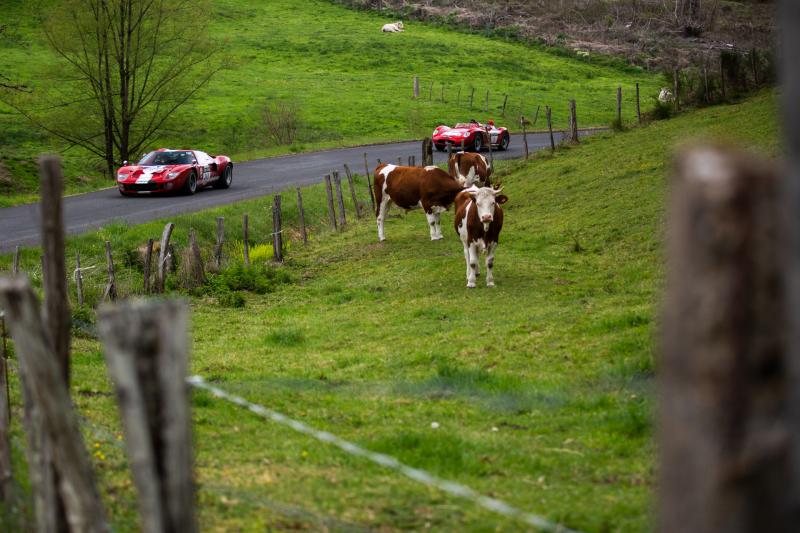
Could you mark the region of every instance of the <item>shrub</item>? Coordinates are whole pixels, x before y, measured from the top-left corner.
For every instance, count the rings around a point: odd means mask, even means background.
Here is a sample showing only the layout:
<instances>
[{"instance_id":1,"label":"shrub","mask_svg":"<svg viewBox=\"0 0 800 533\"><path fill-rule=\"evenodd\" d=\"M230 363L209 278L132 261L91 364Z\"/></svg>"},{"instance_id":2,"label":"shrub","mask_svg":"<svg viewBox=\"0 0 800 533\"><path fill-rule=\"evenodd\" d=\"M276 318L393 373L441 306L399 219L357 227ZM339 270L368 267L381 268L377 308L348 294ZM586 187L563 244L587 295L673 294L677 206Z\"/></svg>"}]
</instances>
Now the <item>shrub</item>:
<instances>
[{"instance_id":1,"label":"shrub","mask_svg":"<svg viewBox=\"0 0 800 533\"><path fill-rule=\"evenodd\" d=\"M292 145L296 139L298 130L300 125L299 112L299 106L294 102L279 101L265 104L262 110L262 119L265 135L277 145Z\"/></svg>"},{"instance_id":2,"label":"shrub","mask_svg":"<svg viewBox=\"0 0 800 533\"><path fill-rule=\"evenodd\" d=\"M217 294L217 301L220 306L232 308L243 308L245 305L245 300L244 296L241 292L237 291L225 291Z\"/></svg>"},{"instance_id":3,"label":"shrub","mask_svg":"<svg viewBox=\"0 0 800 533\"><path fill-rule=\"evenodd\" d=\"M85 305L81 307L74 307L71 311L71 331L73 336L83 338L96 338L97 334L95 325L96 317L94 310L90 307Z\"/></svg>"}]
</instances>

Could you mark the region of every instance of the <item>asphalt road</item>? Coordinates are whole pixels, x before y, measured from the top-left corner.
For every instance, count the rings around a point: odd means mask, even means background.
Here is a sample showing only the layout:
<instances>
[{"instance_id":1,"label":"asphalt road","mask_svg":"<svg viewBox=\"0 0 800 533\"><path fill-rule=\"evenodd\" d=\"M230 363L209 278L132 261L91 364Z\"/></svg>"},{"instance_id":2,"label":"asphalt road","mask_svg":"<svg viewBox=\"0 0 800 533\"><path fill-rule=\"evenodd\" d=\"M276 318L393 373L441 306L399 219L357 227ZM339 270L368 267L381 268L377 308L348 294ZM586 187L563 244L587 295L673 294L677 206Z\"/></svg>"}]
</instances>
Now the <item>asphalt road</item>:
<instances>
[{"instance_id":1,"label":"asphalt road","mask_svg":"<svg viewBox=\"0 0 800 533\"><path fill-rule=\"evenodd\" d=\"M235 163L232 187L226 190L209 188L199 191L194 196L155 196L121 197L115 188L66 197L64 203L66 230L68 234L77 234L96 229L113 221L122 221L131 225L184 213L198 211L238 201L272 194L290 186L318 183L324 175L337 168L343 174L343 164L347 164L353 172L362 174L364 170L363 153L367 153L371 173L379 159L384 162L397 163L397 158L402 157L405 164L409 155L415 155L418 163L421 157L419 141L366 146L292 155ZM0 209L0 252L12 251L15 246L33 246L39 243L40 212L38 203ZM505 160L524 156L522 135L513 135L507 152L494 152L495 158ZM528 134L529 150L534 151L550 146L548 134ZM434 164L446 162L446 154L434 151ZM560 142L560 132L555 139Z\"/></svg>"}]
</instances>

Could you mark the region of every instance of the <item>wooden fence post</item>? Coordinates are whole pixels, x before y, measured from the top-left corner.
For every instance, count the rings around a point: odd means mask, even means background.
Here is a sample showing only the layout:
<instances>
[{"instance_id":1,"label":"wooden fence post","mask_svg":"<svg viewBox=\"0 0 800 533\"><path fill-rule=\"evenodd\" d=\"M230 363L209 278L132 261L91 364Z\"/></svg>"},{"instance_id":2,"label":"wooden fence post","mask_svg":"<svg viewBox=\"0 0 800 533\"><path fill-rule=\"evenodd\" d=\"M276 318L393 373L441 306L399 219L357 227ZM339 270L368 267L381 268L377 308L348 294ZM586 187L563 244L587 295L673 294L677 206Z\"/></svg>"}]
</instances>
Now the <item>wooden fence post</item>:
<instances>
[{"instance_id":1,"label":"wooden fence post","mask_svg":"<svg viewBox=\"0 0 800 533\"><path fill-rule=\"evenodd\" d=\"M222 254L224 242L224 217L217 217L216 222L216 241L214 251L215 264L218 271L222 269Z\"/></svg>"},{"instance_id":2,"label":"wooden fence post","mask_svg":"<svg viewBox=\"0 0 800 533\"><path fill-rule=\"evenodd\" d=\"M465 152L465 141L462 137L460 149L461 152Z\"/></svg>"},{"instance_id":3,"label":"wooden fence post","mask_svg":"<svg viewBox=\"0 0 800 533\"><path fill-rule=\"evenodd\" d=\"M488 114L489 108L489 90L486 91L485 99L484 112L487 112Z\"/></svg>"},{"instance_id":4,"label":"wooden fence post","mask_svg":"<svg viewBox=\"0 0 800 533\"><path fill-rule=\"evenodd\" d=\"M400 156L398 156L398 166L403 166L402 157Z\"/></svg>"},{"instance_id":5,"label":"wooden fence post","mask_svg":"<svg viewBox=\"0 0 800 533\"><path fill-rule=\"evenodd\" d=\"M492 143L491 134L487 133L488 142L487 143L488 148L489 152L489 169L492 173L494 171L494 167Z\"/></svg>"},{"instance_id":6,"label":"wooden fence post","mask_svg":"<svg viewBox=\"0 0 800 533\"><path fill-rule=\"evenodd\" d=\"M75 273L76 291L77 301L78 307L83 307L84 303L83 284L81 264L80 257L80 252L76 252L76 266Z\"/></svg>"},{"instance_id":7,"label":"wooden fence post","mask_svg":"<svg viewBox=\"0 0 800 533\"><path fill-rule=\"evenodd\" d=\"M105 241L105 251L107 263L107 283L102 297L103 301L115 301L117 297L114 267L110 241Z\"/></svg>"},{"instance_id":8,"label":"wooden fence post","mask_svg":"<svg viewBox=\"0 0 800 533\"><path fill-rule=\"evenodd\" d=\"M153 248L154 240L151 238L149 238L146 247L144 263L143 276L143 291L145 295L149 294L151 291L151 272Z\"/></svg>"},{"instance_id":9,"label":"wooden fence post","mask_svg":"<svg viewBox=\"0 0 800 533\"><path fill-rule=\"evenodd\" d=\"M622 90L621 86L618 86L616 94L616 120L617 124L621 129L623 124L622 121Z\"/></svg>"},{"instance_id":10,"label":"wooden fence post","mask_svg":"<svg viewBox=\"0 0 800 533\"><path fill-rule=\"evenodd\" d=\"M57 523L39 524L39 527L54 527L50 531L70 531L105 532L110 531L95 480L89 457L83 443L70 396L61 361L53 357L54 348L40 313L40 307L27 278L22 277L0 279L0 305L4 308L18 355L20 375L27 388L25 401L31 401L40 416L41 428L49 442L63 508L65 522L58 527Z\"/></svg>"},{"instance_id":11,"label":"wooden fence post","mask_svg":"<svg viewBox=\"0 0 800 533\"><path fill-rule=\"evenodd\" d=\"M344 164L344 167L347 179L351 197L355 211L357 219L361 219L362 214L357 197L355 188L354 186L352 174L347 164Z\"/></svg>"},{"instance_id":12,"label":"wooden fence post","mask_svg":"<svg viewBox=\"0 0 800 533\"><path fill-rule=\"evenodd\" d=\"M472 110L473 106L474 95L475 91L475 87L472 87L471 89L470 98L469 109Z\"/></svg>"},{"instance_id":13,"label":"wooden fence post","mask_svg":"<svg viewBox=\"0 0 800 533\"><path fill-rule=\"evenodd\" d=\"M426 137L422 142L422 162L423 166L433 165L433 145L432 141L430 137Z\"/></svg>"},{"instance_id":14,"label":"wooden fence post","mask_svg":"<svg viewBox=\"0 0 800 533\"><path fill-rule=\"evenodd\" d=\"M552 124L551 110L550 106L546 106L546 116L549 133L551 152L555 152L555 146L553 133Z\"/></svg>"},{"instance_id":15,"label":"wooden fence post","mask_svg":"<svg viewBox=\"0 0 800 533\"><path fill-rule=\"evenodd\" d=\"M524 152L526 161L529 157L529 149L527 137L525 119L524 115L520 115L520 123L522 127L523 133Z\"/></svg>"},{"instance_id":16,"label":"wooden fence post","mask_svg":"<svg viewBox=\"0 0 800 533\"><path fill-rule=\"evenodd\" d=\"M419 77L414 75L413 80L413 98L418 100L419 96Z\"/></svg>"},{"instance_id":17,"label":"wooden fence post","mask_svg":"<svg viewBox=\"0 0 800 533\"><path fill-rule=\"evenodd\" d=\"M63 176L60 159L56 156L42 156L39 161L41 184L41 218L44 286L44 319L48 329L49 338L55 351L56 359L61 366L65 383L70 384L70 328L71 314L69 310L65 254L65 242L63 216Z\"/></svg>"},{"instance_id":18,"label":"wooden fence post","mask_svg":"<svg viewBox=\"0 0 800 533\"><path fill-rule=\"evenodd\" d=\"M642 122L641 110L640 103L640 89L639 84L640 83L636 82L636 108L637 120L640 125Z\"/></svg>"},{"instance_id":19,"label":"wooden fence post","mask_svg":"<svg viewBox=\"0 0 800 533\"><path fill-rule=\"evenodd\" d=\"M337 205L339 210L338 216L339 228L341 230L343 230L346 224L346 216L343 198L343 194L341 182L340 177L338 171L333 171L333 179L336 190Z\"/></svg>"},{"instance_id":20,"label":"wooden fence post","mask_svg":"<svg viewBox=\"0 0 800 533\"><path fill-rule=\"evenodd\" d=\"M657 531L749 531L788 532L796 529L797 504L797 447L792 444L791 433L798 431L790 414L797 389L797 374L791 371L792 360L787 353L788 342L785 273L780 262L786 249L778 205L781 188L772 166L720 148L700 147L685 151L678 161L670 209L668 237L668 272L662 335L662 356L658 365L660 471Z\"/></svg>"},{"instance_id":21,"label":"wooden fence post","mask_svg":"<svg viewBox=\"0 0 800 533\"><path fill-rule=\"evenodd\" d=\"M197 243L195 229L189 228L189 244L185 252L188 257L184 257L182 263L182 267L185 267L185 271L183 272L182 281L185 287L190 288L201 287L205 282L205 271L199 246Z\"/></svg>"},{"instance_id":22,"label":"wooden fence post","mask_svg":"<svg viewBox=\"0 0 800 533\"><path fill-rule=\"evenodd\" d=\"M506 94L505 93L502 109L502 116L505 116L506 108L508 99L508 95Z\"/></svg>"},{"instance_id":23,"label":"wooden fence post","mask_svg":"<svg viewBox=\"0 0 800 533\"><path fill-rule=\"evenodd\" d=\"M273 244L273 259L277 262L283 262L283 254L282 220L281 197L280 193L273 196L272 214L273 214L272 230Z\"/></svg>"},{"instance_id":24,"label":"wooden fence post","mask_svg":"<svg viewBox=\"0 0 800 533\"><path fill-rule=\"evenodd\" d=\"M331 182L331 175L325 175L324 179L325 189L326 187L327 202L330 224L333 229L336 230L338 229L337 225L336 214L334 206L333 193Z\"/></svg>"},{"instance_id":25,"label":"wooden fence post","mask_svg":"<svg viewBox=\"0 0 800 533\"><path fill-rule=\"evenodd\" d=\"M302 200L301 188L296 186L297 198L297 203L299 220L303 244L307 244L308 239L305 221L305 215Z\"/></svg>"},{"instance_id":26,"label":"wooden fence post","mask_svg":"<svg viewBox=\"0 0 800 533\"><path fill-rule=\"evenodd\" d=\"M160 247L158 257L156 284L157 282L157 293L163 293L165 289L167 270L167 265L171 235L175 227L175 224L170 222L165 225L160 242Z\"/></svg>"},{"instance_id":27,"label":"wooden fence post","mask_svg":"<svg viewBox=\"0 0 800 533\"><path fill-rule=\"evenodd\" d=\"M131 301L101 308L98 318L98 328L110 374L114 381L129 461L137 491L143 531L148 533L163 532L196 532L198 528L194 511L193 458L191 436L191 418L188 399L188 387L185 380L188 367L188 311L185 302L178 300L150 300L146 301Z\"/></svg>"},{"instance_id":28,"label":"wooden fence post","mask_svg":"<svg viewBox=\"0 0 800 533\"><path fill-rule=\"evenodd\" d=\"M461 86L458 87L457 96L457 100L456 104L457 106L460 105L460 98L461 90Z\"/></svg>"},{"instance_id":29,"label":"wooden fence post","mask_svg":"<svg viewBox=\"0 0 800 533\"><path fill-rule=\"evenodd\" d=\"M539 113L541 105L537 105L537 107L532 125L534 127L537 122Z\"/></svg>"},{"instance_id":30,"label":"wooden fence post","mask_svg":"<svg viewBox=\"0 0 800 533\"><path fill-rule=\"evenodd\" d=\"M8 376L7 353L5 319L4 313L0 312L0 505L4 505L7 510L12 503L13 493L13 476L11 458L11 443L10 426L11 422L9 385Z\"/></svg>"},{"instance_id":31,"label":"wooden fence post","mask_svg":"<svg viewBox=\"0 0 800 533\"><path fill-rule=\"evenodd\" d=\"M575 143L579 143L578 129L576 109L576 103L573 98L570 102L570 122L571 142Z\"/></svg>"},{"instance_id":32,"label":"wooden fence post","mask_svg":"<svg viewBox=\"0 0 800 533\"><path fill-rule=\"evenodd\" d=\"M364 159L365 171L365 175L368 179L371 174L369 168L367 153L365 152L363 155Z\"/></svg>"},{"instance_id":33,"label":"wooden fence post","mask_svg":"<svg viewBox=\"0 0 800 533\"><path fill-rule=\"evenodd\" d=\"M249 218L247 214L243 214L243 249L244 267L250 267L249 252Z\"/></svg>"},{"instance_id":34,"label":"wooden fence post","mask_svg":"<svg viewBox=\"0 0 800 533\"><path fill-rule=\"evenodd\" d=\"M452 143L448 142L446 144L447 148L448 160L449 161L452 155Z\"/></svg>"},{"instance_id":35,"label":"wooden fence post","mask_svg":"<svg viewBox=\"0 0 800 533\"><path fill-rule=\"evenodd\" d=\"M13 275L18 275L19 273L19 246L17 245L14 249L12 261L12 271Z\"/></svg>"}]
</instances>

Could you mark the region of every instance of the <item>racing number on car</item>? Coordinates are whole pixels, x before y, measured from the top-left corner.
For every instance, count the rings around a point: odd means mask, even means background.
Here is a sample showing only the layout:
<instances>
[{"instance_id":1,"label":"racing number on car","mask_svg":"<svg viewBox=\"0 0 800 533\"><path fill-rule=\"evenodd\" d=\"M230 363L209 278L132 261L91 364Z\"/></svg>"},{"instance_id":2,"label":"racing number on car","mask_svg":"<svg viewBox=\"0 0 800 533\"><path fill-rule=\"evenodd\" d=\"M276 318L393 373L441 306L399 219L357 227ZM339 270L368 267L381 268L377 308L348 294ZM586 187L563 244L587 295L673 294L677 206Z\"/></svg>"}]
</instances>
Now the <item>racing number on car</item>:
<instances>
[{"instance_id":1,"label":"racing number on car","mask_svg":"<svg viewBox=\"0 0 800 533\"><path fill-rule=\"evenodd\" d=\"M201 181L204 182L208 181L211 177L211 170L210 166L204 166L203 169Z\"/></svg>"}]
</instances>

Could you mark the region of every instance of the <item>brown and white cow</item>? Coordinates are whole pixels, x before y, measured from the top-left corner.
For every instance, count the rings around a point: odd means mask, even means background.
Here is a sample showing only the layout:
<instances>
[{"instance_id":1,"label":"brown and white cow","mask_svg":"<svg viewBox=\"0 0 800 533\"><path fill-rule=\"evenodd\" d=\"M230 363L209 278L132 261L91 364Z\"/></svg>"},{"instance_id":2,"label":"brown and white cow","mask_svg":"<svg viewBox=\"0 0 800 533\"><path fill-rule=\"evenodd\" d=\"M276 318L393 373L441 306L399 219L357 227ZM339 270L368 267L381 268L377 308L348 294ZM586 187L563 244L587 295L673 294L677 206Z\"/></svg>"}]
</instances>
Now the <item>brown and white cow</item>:
<instances>
[{"instance_id":1,"label":"brown and white cow","mask_svg":"<svg viewBox=\"0 0 800 533\"><path fill-rule=\"evenodd\" d=\"M462 152L453 153L448 160L448 168L450 175L465 187L470 187L477 184L481 186L490 186L491 168L484 156L478 153L466 152Z\"/></svg>"},{"instance_id":2,"label":"brown and white cow","mask_svg":"<svg viewBox=\"0 0 800 533\"><path fill-rule=\"evenodd\" d=\"M390 202L405 210L409 210L421 207L425 211L430 229L431 240L443 239L440 222L440 213L447 210L463 187L446 172L432 165L423 168L381 164L375 169L374 178L374 189L376 197L376 212L379 241L385 241L384 221Z\"/></svg>"},{"instance_id":3,"label":"brown and white cow","mask_svg":"<svg viewBox=\"0 0 800 533\"><path fill-rule=\"evenodd\" d=\"M466 265L467 287L474 288L479 270L478 262L481 250L486 252L486 283L489 288L494 286L493 272L494 254L499 240L499 236L503 223L503 209L499 206L508 200L507 196L498 194L502 188L496 190L491 187L472 187L463 191L456 196L455 203L455 229L460 237L464 247L464 254Z\"/></svg>"}]
</instances>

